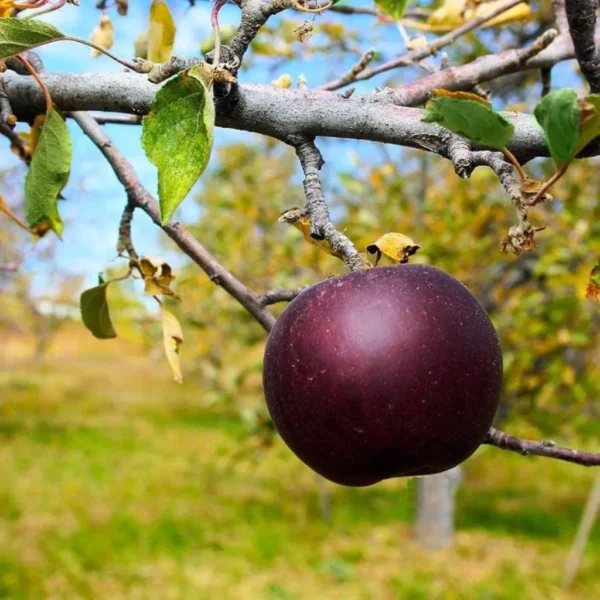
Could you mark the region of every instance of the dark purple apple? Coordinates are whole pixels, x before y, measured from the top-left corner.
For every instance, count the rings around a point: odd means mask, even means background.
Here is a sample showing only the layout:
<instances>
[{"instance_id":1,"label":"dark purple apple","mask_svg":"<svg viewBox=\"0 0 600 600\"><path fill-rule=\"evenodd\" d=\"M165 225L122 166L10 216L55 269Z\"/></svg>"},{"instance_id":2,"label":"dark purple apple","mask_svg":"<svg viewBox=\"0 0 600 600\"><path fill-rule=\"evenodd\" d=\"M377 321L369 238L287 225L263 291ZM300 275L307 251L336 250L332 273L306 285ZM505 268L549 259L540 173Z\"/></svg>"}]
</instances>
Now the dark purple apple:
<instances>
[{"instance_id":1,"label":"dark purple apple","mask_svg":"<svg viewBox=\"0 0 600 600\"><path fill-rule=\"evenodd\" d=\"M386 478L432 474L448 470L471 456L484 439L494 417L500 397L502 378L502 356L497 334L485 310L463 284L441 270L420 264L367 269L327 280L303 292L281 314L269 336L264 359L264 387L268 408L277 430L294 453L312 469L333 482L349 486L367 486Z\"/></svg>"}]
</instances>

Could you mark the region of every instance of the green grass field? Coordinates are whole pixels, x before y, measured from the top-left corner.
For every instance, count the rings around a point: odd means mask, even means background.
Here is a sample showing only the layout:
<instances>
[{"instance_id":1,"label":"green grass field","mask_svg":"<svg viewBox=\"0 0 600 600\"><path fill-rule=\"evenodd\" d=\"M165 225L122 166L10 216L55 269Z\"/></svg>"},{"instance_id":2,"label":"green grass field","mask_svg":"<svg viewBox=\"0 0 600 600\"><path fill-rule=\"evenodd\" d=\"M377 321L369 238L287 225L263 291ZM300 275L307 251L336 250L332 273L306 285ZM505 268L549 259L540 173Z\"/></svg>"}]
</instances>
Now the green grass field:
<instances>
[{"instance_id":1,"label":"green grass field","mask_svg":"<svg viewBox=\"0 0 600 600\"><path fill-rule=\"evenodd\" d=\"M39 367L27 367L23 361L0 361L0 599L233 599L282 600L323 598L436 600L592 599L600 597L600 523L594 530L577 581L570 592L561 591L562 570L594 473L579 466L512 455L487 447L466 463L465 482L458 498L458 530L455 548L431 554L418 548L411 534L414 482L390 481L364 490L329 486L333 515L328 523L321 518L318 480L280 443L258 456L246 439L244 425L231 409L205 407L193 377L181 387L171 383L165 365L118 350L89 353L64 346Z\"/></svg>"}]
</instances>

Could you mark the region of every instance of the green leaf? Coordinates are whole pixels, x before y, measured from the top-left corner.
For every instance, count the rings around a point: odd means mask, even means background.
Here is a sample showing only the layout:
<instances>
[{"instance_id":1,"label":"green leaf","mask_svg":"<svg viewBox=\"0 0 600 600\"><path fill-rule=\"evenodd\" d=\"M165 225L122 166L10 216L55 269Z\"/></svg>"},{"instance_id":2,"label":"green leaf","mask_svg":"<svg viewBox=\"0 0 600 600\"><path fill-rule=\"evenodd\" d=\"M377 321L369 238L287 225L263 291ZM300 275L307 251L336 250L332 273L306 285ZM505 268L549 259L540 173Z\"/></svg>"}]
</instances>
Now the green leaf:
<instances>
[{"instance_id":1,"label":"green leaf","mask_svg":"<svg viewBox=\"0 0 600 600\"><path fill-rule=\"evenodd\" d=\"M386 14L390 16L396 20L400 20L404 13L405 12L408 0L375 0L375 4Z\"/></svg>"},{"instance_id":2,"label":"green leaf","mask_svg":"<svg viewBox=\"0 0 600 600\"><path fill-rule=\"evenodd\" d=\"M0 18L0 60L65 37L65 35L53 26L38 20L21 19L13 18Z\"/></svg>"},{"instance_id":3,"label":"green leaf","mask_svg":"<svg viewBox=\"0 0 600 600\"><path fill-rule=\"evenodd\" d=\"M440 90L427 102L422 122L434 122L455 133L479 144L495 148L504 148L513 136L514 126L500 114L492 109L489 103L471 94L456 92L447 92Z\"/></svg>"},{"instance_id":4,"label":"green leaf","mask_svg":"<svg viewBox=\"0 0 600 600\"><path fill-rule=\"evenodd\" d=\"M72 142L65 122L60 114L54 109L47 113L44 125L25 180L25 201L26 217L29 225L40 236L45 234L50 228L60 237L62 233L63 224L58 211L57 201L60 193L68 181L72 156Z\"/></svg>"},{"instance_id":5,"label":"green leaf","mask_svg":"<svg viewBox=\"0 0 600 600\"><path fill-rule=\"evenodd\" d=\"M581 123L578 142L574 154L576 155L588 145L592 141L600 136L600 94L591 94L578 103L581 110Z\"/></svg>"},{"instance_id":6,"label":"green leaf","mask_svg":"<svg viewBox=\"0 0 600 600\"><path fill-rule=\"evenodd\" d=\"M80 306L83 323L97 339L110 339L118 336L114 329L110 317L107 299L107 288L110 282L89 289L83 292L80 298Z\"/></svg>"},{"instance_id":7,"label":"green leaf","mask_svg":"<svg viewBox=\"0 0 600 600\"><path fill-rule=\"evenodd\" d=\"M158 169L158 189L162 224L166 223L206 168L212 150L215 113L210 82L210 74L200 65L185 73L181 73L166 83L158 92L152 104L150 113L143 121L142 145L148 158Z\"/></svg>"},{"instance_id":8,"label":"green leaf","mask_svg":"<svg viewBox=\"0 0 600 600\"><path fill-rule=\"evenodd\" d=\"M575 154L579 137L581 113L576 91L567 87L551 92L545 96L535 108L534 115L542 128L552 157L558 162L565 162L571 159Z\"/></svg>"}]
</instances>

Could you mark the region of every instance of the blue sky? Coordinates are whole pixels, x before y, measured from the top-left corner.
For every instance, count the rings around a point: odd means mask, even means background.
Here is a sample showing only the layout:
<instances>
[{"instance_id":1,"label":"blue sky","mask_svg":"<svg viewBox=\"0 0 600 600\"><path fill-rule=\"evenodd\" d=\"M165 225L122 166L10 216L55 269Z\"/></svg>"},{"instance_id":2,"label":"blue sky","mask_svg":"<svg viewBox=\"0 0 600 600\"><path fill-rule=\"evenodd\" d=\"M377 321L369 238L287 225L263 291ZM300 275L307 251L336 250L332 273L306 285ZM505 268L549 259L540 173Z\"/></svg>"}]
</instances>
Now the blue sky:
<instances>
[{"instance_id":1,"label":"blue sky","mask_svg":"<svg viewBox=\"0 0 600 600\"><path fill-rule=\"evenodd\" d=\"M97 275L114 257L118 223L125 201L125 196L110 167L72 121L69 125L73 138L74 158L71 180L64 192L67 201L61 204L61 213L65 222L64 240L58 247L56 259L60 268L76 274L85 274L87 284L93 285ZM177 23L175 54L198 57L200 42L210 35L210 12L212 4L205 0L199 0L191 10L187 0L173 0L169 3ZM92 59L88 48L69 42L60 42L39 49L48 71L58 72L122 71L122 67L107 57ZM305 74L312 88L345 70L357 59L349 55L346 66L334 61L324 70L322 55L310 61L293 60L275 74L269 68L269 60L260 61L248 71L240 73L240 81L268 83L283 71L290 73L295 80L299 74ZM126 18L117 16L114 10L109 11L115 27L115 44L111 50L117 55L127 59L133 55L133 43L138 33L147 28L150 0L131 0L130 13ZM155 194L157 184L156 170L141 151L139 127L109 125L107 132L135 167L141 180ZM343 21L351 28L369 32L362 52L375 42L378 50L390 56L401 53L403 49L401 38L394 27L380 27L375 31L373 17L346 17L330 13L317 18L316 24L325 20ZM99 12L91 0L83 0L80 7L68 5L44 18L66 33L87 38L98 22ZM321 146L330 172L351 168L351 153L368 156L373 154L373 144L363 142L356 144L331 141ZM159 238L163 234L140 212L134 222L134 240L140 252L153 255L162 254ZM216 145L242 139L249 139L249 135L218 128L215 135ZM238 24L239 8L228 4L221 12L221 23ZM563 65L552 74L554 83L573 79L573 66ZM198 215L195 203L183 203L176 216L185 221ZM375 79L358 84L358 91L370 91L383 80ZM18 164L18 160L6 147L2 151L4 165ZM300 25L306 15L287 12L286 18L295 18ZM414 79L414 69L403 69L400 77ZM181 259L181 255L165 253L169 260L176 265ZM372 5L368 0L354 0L355 5ZM400 149L390 148L392 156L400 156ZM44 279L42 274L37 285L43 287Z\"/></svg>"}]
</instances>

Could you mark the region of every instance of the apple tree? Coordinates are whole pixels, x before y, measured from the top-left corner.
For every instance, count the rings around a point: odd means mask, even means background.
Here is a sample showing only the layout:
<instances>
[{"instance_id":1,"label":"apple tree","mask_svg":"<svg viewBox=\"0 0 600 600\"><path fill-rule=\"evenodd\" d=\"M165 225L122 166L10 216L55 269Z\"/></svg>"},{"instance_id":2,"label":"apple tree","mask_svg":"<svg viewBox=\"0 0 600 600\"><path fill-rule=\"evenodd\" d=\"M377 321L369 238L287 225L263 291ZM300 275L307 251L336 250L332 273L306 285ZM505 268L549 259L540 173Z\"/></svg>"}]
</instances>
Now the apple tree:
<instances>
[{"instance_id":1,"label":"apple tree","mask_svg":"<svg viewBox=\"0 0 600 600\"><path fill-rule=\"evenodd\" d=\"M600 135L600 52L596 44L596 0L527 3L519 0L442 0L437 2L301 0L236 0L240 18L234 28L218 24L225 0L215 0L210 13L212 36L194 56L173 55L180 2L148 1L148 27L136 38L134 59L126 59L111 52L119 22L127 20L128 0L81 5L78 0L1 0L0 5L0 131L27 166L21 207L0 206L13 222L36 237L65 233L59 202L75 161L68 122L80 128L106 159L123 188L117 252L123 261L123 273L100 281L81 295L82 322L100 340L116 337L107 302L107 289L129 278L143 278L146 293L160 304L166 355L176 381L184 376L178 352L186 331L164 300L180 299L173 268L132 237L131 220L144 212L207 277L240 305L225 322L210 323L225 336L249 335L260 348L263 333L272 331L266 356L264 381L270 412L284 439L303 460L336 482L364 486L385 477L437 473L458 465L481 444L590 466L600 464L600 455L509 435L491 425L501 396L502 360L497 334L481 303L492 315L502 341L513 338L504 357L504 385L512 411L532 396L544 398L544 368L558 369L587 411L595 381L577 381L577 347L589 346L594 332L573 330L571 321L597 328L597 301L600 296L600 264L593 255L596 202L586 200L586 185L596 185L592 166ZM205 171L223 130L252 133L265 139L248 155L258 169L248 172L243 149L237 149L240 161L211 193L216 197L213 209L233 198L237 214L230 225L263 244L274 228L289 226L300 231L305 247L339 262L343 275L317 283L298 258L299 238L286 238L264 262L254 249L232 256L220 236L181 224L177 210ZM531 309L527 319L539 319L547 279L574 270L586 272L585 297L568 298L569 284L555 292L557 344L544 347L534 332L513 322L515 297ZM67 44L91 47L92 56L108 56L126 71L48 72L38 54L38 47ZM379 143L389 155L386 172L371 171L373 180L347 177L345 189L333 190L332 176L345 168L336 162L340 138L362 153L366 144ZM139 128L142 148L159 175L157 190L148 189L125 154L107 135L106 123ZM411 163L437 166L440 202L409 202L397 196L428 196L401 183ZM51 12L97 9L98 24L88 39L47 22ZM461 240L483 236L486 253L477 257L490 277L510 281L504 292L473 279L463 266L471 260ZM515 351L526 344L533 366L527 388L514 383ZM276 195L280 217L274 220L260 198L272 178L286 184ZM504 201L475 207L467 201L482 179ZM271 158L284 146L292 149L304 177L302 185L294 180L289 167ZM580 198L561 196L561 183L574 172L582 174ZM298 58L315 61L309 77L281 72ZM565 243L559 232L562 226L581 249L577 256L551 252ZM576 221L565 225L559 206L581 202ZM560 70L566 60L577 64L587 89ZM335 197L343 197L347 230L335 226ZM271 305L294 301L278 320ZM377 221L380 213L394 215L385 231ZM510 89L518 90L522 106L504 111L515 99ZM263 83L265 64L275 70L271 84ZM472 294L436 266L470 284ZM563 372L564 347L576 348ZM281 282L297 278L303 287L282 287ZM544 255L522 259L540 246ZM29 132L14 129L18 123L28 123ZM199 2L189 1L187 10L199 10ZM252 278L244 276L253 257ZM446 217L436 222L433 207ZM512 294L526 284L528 294Z\"/></svg>"}]
</instances>

